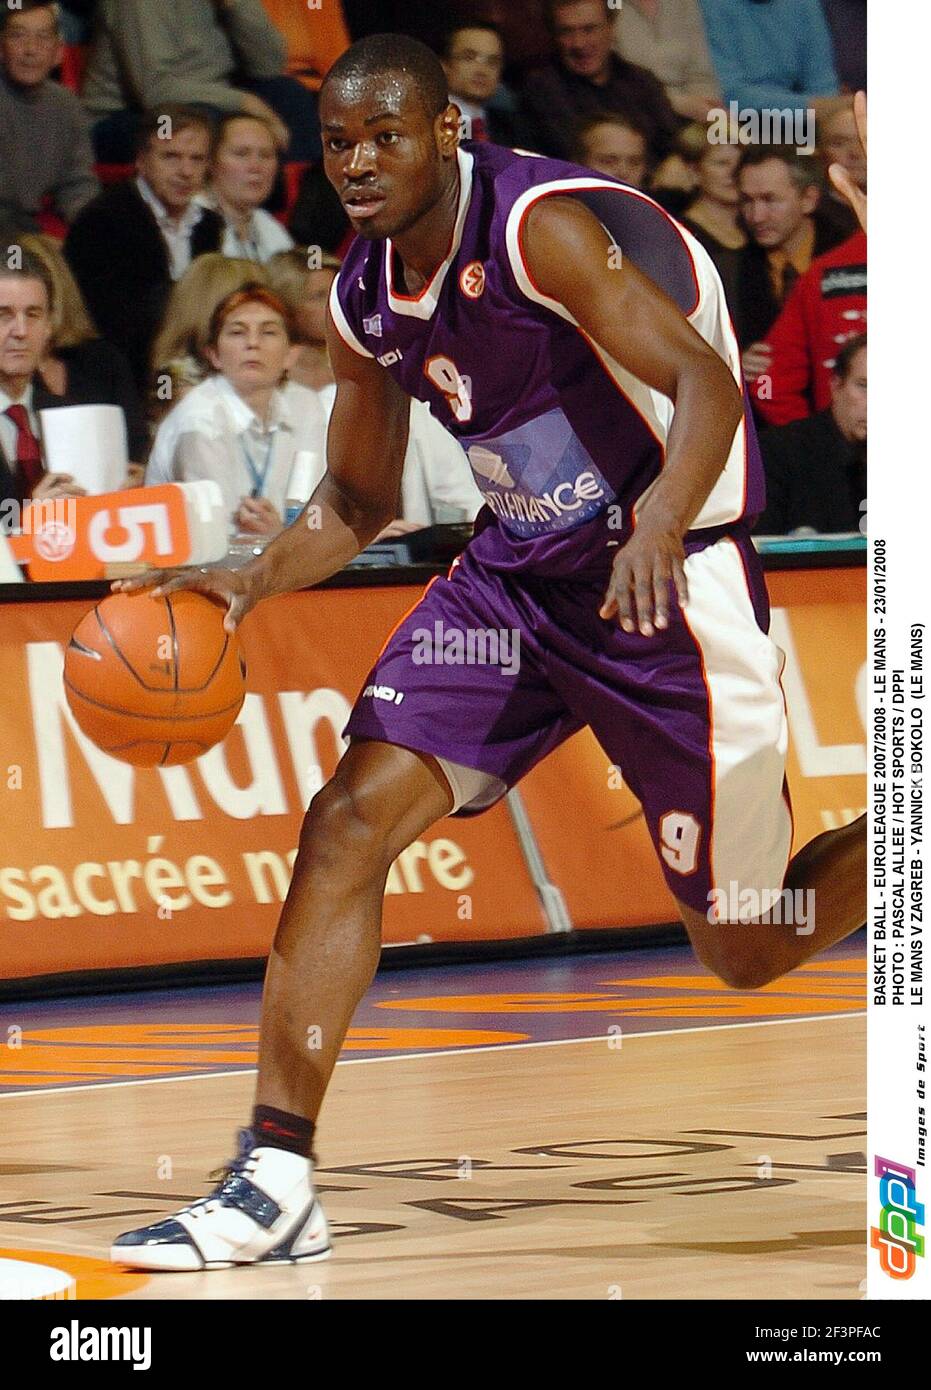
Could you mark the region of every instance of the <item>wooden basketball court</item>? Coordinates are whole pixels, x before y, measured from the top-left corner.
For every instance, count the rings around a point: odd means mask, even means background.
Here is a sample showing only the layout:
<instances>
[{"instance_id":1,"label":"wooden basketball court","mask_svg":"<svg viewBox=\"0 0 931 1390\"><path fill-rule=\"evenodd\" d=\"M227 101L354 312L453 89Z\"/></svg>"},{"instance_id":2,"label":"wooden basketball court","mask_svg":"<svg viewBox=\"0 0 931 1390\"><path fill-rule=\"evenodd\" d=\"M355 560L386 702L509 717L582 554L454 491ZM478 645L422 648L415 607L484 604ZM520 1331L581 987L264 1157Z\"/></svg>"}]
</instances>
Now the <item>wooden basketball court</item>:
<instances>
[{"instance_id":1,"label":"wooden basketball court","mask_svg":"<svg viewBox=\"0 0 931 1390\"><path fill-rule=\"evenodd\" d=\"M326 1263L174 1275L128 1274L103 1263L114 1234L158 1219L207 1191L207 1174L234 1151L234 1131L249 1115L254 1075L249 1070L11 1091L0 1097L0 1257L49 1264L76 1276L77 1297L208 1298L860 1299L865 1271L865 1018L861 1012L862 959L850 959L849 955L789 976L775 1002L788 1013L794 980L801 998L822 991L800 1016L692 1023L670 1008L637 1033L588 1015L588 1035L360 1057L347 1053L336 1071L319 1130L319 1184L334 1236L335 1253ZM547 1001L546 991L506 996L512 1018L516 1000ZM410 983L394 973L387 994L411 993ZM467 1003L459 993L448 1002L460 1021ZM736 997L773 1010L764 993ZM692 962L681 983L694 993L697 976ZM601 970L616 979L627 954Z\"/></svg>"}]
</instances>

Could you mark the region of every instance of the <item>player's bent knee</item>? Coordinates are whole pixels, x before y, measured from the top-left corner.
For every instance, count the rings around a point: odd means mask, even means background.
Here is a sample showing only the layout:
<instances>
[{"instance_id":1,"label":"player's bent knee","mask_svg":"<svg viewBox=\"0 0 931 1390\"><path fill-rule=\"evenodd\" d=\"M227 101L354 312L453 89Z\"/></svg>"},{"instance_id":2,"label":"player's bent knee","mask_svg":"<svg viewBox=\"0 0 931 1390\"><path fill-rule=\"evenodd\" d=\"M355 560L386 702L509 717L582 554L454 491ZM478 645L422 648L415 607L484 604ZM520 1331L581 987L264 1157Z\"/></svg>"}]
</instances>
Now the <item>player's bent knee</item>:
<instances>
[{"instance_id":1,"label":"player's bent knee","mask_svg":"<svg viewBox=\"0 0 931 1390\"><path fill-rule=\"evenodd\" d=\"M388 848L389 825L379 817L367 813L349 787L333 779L312 800L301 829L297 862L302 868L339 869L347 874L357 871L367 874L380 872L383 858L385 871L392 856Z\"/></svg>"},{"instance_id":2,"label":"player's bent knee","mask_svg":"<svg viewBox=\"0 0 931 1390\"><path fill-rule=\"evenodd\" d=\"M722 960L709 967L726 986L735 990L748 991L759 989L772 981L781 972L774 969L769 960L750 957L741 957L736 959Z\"/></svg>"},{"instance_id":3,"label":"player's bent knee","mask_svg":"<svg viewBox=\"0 0 931 1390\"><path fill-rule=\"evenodd\" d=\"M761 988L783 973L786 967L776 961L763 936L766 927L758 923L711 923L702 915L680 903L680 913L698 960L726 986L738 990L753 990Z\"/></svg>"}]
</instances>

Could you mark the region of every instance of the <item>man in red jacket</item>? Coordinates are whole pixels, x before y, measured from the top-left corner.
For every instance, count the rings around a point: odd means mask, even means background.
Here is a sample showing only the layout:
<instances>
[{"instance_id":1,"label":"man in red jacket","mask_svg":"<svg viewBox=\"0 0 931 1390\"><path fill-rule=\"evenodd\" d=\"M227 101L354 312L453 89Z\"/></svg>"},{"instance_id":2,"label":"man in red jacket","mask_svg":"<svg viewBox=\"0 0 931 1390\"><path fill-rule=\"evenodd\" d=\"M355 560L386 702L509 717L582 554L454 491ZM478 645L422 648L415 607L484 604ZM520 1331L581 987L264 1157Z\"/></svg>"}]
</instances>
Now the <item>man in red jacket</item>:
<instances>
[{"instance_id":1,"label":"man in red jacket","mask_svg":"<svg viewBox=\"0 0 931 1390\"><path fill-rule=\"evenodd\" d=\"M764 343L757 344L744 355L744 367L750 379L751 396L758 414L770 425L783 425L823 410L831 404L831 376L837 354L847 341L866 331L867 307L866 285L867 238L861 230L838 247L814 260L807 273L800 278Z\"/></svg>"}]
</instances>

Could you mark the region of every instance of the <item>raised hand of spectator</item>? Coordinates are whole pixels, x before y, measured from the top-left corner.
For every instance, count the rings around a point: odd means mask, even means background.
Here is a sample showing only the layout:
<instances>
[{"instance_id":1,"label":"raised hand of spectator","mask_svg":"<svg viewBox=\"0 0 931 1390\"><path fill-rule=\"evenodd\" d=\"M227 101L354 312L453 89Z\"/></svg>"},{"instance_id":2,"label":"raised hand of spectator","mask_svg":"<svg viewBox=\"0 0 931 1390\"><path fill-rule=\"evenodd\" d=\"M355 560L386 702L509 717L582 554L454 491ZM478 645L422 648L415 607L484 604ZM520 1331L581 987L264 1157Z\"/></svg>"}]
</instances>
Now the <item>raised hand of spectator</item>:
<instances>
[{"instance_id":1,"label":"raised hand of spectator","mask_svg":"<svg viewBox=\"0 0 931 1390\"><path fill-rule=\"evenodd\" d=\"M243 92L241 96L243 114L255 116L267 122L271 130L276 144L280 150L285 150L291 142L291 134L288 128L271 106L253 93Z\"/></svg>"},{"instance_id":2,"label":"raised hand of spectator","mask_svg":"<svg viewBox=\"0 0 931 1390\"><path fill-rule=\"evenodd\" d=\"M46 473L31 493L31 500L36 502L48 499L85 496L87 491L76 483L72 475L53 473Z\"/></svg>"},{"instance_id":3,"label":"raised hand of spectator","mask_svg":"<svg viewBox=\"0 0 931 1390\"><path fill-rule=\"evenodd\" d=\"M863 230L867 230L867 195L855 182L848 170L838 163L832 163L828 171L831 181L835 188L853 209ZM854 98L853 106L857 130L865 159L867 151L867 101L865 92L857 92Z\"/></svg>"},{"instance_id":4,"label":"raised hand of spectator","mask_svg":"<svg viewBox=\"0 0 931 1390\"><path fill-rule=\"evenodd\" d=\"M753 381L768 370L772 362L772 350L769 344L763 340L752 344L743 351L742 358L742 364L743 374L749 381Z\"/></svg>"},{"instance_id":5,"label":"raised hand of spectator","mask_svg":"<svg viewBox=\"0 0 931 1390\"><path fill-rule=\"evenodd\" d=\"M684 91L676 93L670 92L670 101L675 111L682 117L691 121L705 122L712 110L721 107L721 97L713 93L701 93L693 91Z\"/></svg>"},{"instance_id":6,"label":"raised hand of spectator","mask_svg":"<svg viewBox=\"0 0 931 1390\"><path fill-rule=\"evenodd\" d=\"M266 498L243 497L235 521L240 533L248 535L273 535L282 529L282 520L273 504Z\"/></svg>"}]
</instances>

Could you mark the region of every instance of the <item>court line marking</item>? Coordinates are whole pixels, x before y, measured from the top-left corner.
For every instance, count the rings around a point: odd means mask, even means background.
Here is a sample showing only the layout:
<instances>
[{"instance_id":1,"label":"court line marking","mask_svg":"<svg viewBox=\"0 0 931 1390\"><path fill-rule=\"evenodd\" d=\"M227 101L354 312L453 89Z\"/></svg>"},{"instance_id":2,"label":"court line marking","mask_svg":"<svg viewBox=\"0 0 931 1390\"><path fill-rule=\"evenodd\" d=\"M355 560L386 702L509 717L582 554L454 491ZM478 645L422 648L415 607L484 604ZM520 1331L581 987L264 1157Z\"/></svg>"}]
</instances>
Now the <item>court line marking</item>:
<instances>
[{"instance_id":1,"label":"court line marking","mask_svg":"<svg viewBox=\"0 0 931 1390\"><path fill-rule=\"evenodd\" d=\"M611 1035L604 1033L593 1036L494 1044L416 1052L393 1053L361 1058L338 1058L336 1066L357 1065L403 1060L422 1060L430 1058L587 1043L610 1043L613 1037L620 1036L623 1045L637 1038L681 1035L750 1027L766 1027L867 1017L867 1010L853 1012L774 1019L748 1020L723 1024L633 1032L629 1034ZM28 1096L83 1092L121 1087L190 1082L197 1080L258 1075L257 1066L233 1070L151 1078L137 1078L108 1082L83 1084L79 1082L71 1085L0 1092L0 1101Z\"/></svg>"},{"instance_id":2,"label":"court line marking","mask_svg":"<svg viewBox=\"0 0 931 1390\"><path fill-rule=\"evenodd\" d=\"M108 1264L106 1257L100 1253L100 1245L95 1246L76 1244L71 1245L61 1241L52 1248L47 1246L31 1245L22 1243L36 1238L24 1236L17 1236L15 1246L3 1247L5 1249L15 1249L19 1254L36 1255L40 1254L50 1256L60 1254L68 1256L82 1256L86 1258L95 1259L102 1264ZM88 1275L79 1275L74 1278L86 1278ZM120 1298L126 1296L121 1294L114 1297ZM111 1263L110 1269L117 1269Z\"/></svg>"}]
</instances>

